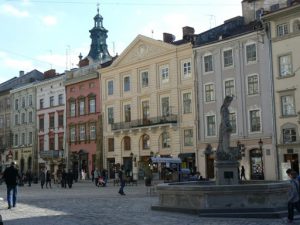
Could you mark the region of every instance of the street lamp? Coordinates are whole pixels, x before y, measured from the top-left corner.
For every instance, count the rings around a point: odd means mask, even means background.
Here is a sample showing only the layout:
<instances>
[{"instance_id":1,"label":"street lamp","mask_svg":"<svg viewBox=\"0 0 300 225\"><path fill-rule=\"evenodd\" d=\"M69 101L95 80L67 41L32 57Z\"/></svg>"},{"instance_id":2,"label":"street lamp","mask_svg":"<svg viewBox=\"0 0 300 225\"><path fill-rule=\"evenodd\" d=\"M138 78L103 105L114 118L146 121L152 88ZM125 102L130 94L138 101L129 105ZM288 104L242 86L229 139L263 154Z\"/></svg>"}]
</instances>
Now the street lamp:
<instances>
[{"instance_id":1,"label":"street lamp","mask_svg":"<svg viewBox=\"0 0 300 225\"><path fill-rule=\"evenodd\" d=\"M263 163L263 155L262 151L263 147L263 142L261 138L260 139L258 143L260 151L261 161L261 169L262 179L264 179L264 169L263 166L264 168Z\"/></svg>"},{"instance_id":2,"label":"street lamp","mask_svg":"<svg viewBox=\"0 0 300 225\"><path fill-rule=\"evenodd\" d=\"M263 140L262 142L261 137L258 143L260 151L261 149L262 151L263 144Z\"/></svg>"}]
</instances>

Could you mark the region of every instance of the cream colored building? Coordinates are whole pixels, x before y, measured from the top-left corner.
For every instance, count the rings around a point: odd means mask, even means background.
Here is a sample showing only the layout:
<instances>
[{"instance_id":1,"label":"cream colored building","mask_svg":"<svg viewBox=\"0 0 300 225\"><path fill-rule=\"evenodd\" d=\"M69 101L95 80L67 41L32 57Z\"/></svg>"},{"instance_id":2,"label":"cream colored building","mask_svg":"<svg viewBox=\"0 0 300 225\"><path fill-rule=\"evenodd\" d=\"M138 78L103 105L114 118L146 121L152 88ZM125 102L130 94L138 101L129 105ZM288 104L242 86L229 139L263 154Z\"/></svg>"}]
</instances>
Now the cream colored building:
<instances>
[{"instance_id":1,"label":"cream colored building","mask_svg":"<svg viewBox=\"0 0 300 225\"><path fill-rule=\"evenodd\" d=\"M277 11L266 14L263 18L270 42L272 46L272 51L274 90L276 117L277 148L279 156L279 167L281 178L285 178L285 170L290 167L299 172L300 137L299 135L300 129L300 46L300 5L298 2L297 4L288 6Z\"/></svg>"},{"instance_id":2,"label":"cream colored building","mask_svg":"<svg viewBox=\"0 0 300 225\"><path fill-rule=\"evenodd\" d=\"M182 167L192 168L196 167L196 132L195 81L192 56L192 46L190 42L181 40L176 42L167 38L164 40L172 43L155 40L138 34L134 40L114 62L111 66L100 70L102 92L103 112L104 158L105 167L109 169L110 174L114 173L112 169L115 164L124 164L126 171L132 171L134 178L142 178L149 161L150 156L180 157L182 161Z\"/></svg>"}]
</instances>

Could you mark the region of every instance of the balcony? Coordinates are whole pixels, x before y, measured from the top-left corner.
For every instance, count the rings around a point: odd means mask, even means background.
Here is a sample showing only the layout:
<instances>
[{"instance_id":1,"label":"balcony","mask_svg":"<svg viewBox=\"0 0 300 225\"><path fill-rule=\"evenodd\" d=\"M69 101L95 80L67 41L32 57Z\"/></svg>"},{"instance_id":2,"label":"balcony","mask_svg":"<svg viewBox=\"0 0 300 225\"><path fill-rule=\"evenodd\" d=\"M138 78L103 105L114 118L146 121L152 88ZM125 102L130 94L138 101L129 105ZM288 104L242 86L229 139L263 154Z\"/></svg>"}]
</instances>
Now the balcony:
<instances>
[{"instance_id":1,"label":"balcony","mask_svg":"<svg viewBox=\"0 0 300 225\"><path fill-rule=\"evenodd\" d=\"M132 120L131 122L127 122L113 123L112 126L112 130L115 131L127 129L141 128L144 127L157 126L167 124L177 124L177 115L173 115L172 113L172 115L156 117L144 119Z\"/></svg>"}]
</instances>

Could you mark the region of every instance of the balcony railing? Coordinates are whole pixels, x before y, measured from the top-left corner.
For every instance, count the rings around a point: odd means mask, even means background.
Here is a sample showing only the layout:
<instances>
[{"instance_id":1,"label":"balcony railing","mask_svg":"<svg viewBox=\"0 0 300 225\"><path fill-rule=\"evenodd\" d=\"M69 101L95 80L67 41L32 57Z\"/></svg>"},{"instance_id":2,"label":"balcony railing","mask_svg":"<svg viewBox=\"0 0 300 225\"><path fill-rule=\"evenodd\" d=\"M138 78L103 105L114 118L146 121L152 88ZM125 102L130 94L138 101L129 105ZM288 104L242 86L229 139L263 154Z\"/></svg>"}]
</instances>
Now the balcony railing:
<instances>
[{"instance_id":1,"label":"balcony railing","mask_svg":"<svg viewBox=\"0 0 300 225\"><path fill-rule=\"evenodd\" d=\"M112 130L116 130L129 129L141 127L147 127L156 125L169 124L176 124L177 122L177 115L169 115L167 116L163 116L150 118L144 119L133 120L130 122L125 122L113 123L112 126Z\"/></svg>"}]
</instances>

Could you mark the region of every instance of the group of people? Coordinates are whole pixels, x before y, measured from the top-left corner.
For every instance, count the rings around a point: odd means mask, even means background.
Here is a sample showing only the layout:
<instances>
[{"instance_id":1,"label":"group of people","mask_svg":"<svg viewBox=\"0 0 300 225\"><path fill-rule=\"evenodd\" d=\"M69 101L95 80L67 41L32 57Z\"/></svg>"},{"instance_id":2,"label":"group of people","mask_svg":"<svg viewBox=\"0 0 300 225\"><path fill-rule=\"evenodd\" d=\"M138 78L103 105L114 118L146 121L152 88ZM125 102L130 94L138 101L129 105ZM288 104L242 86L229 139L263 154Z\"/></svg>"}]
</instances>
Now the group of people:
<instances>
[{"instance_id":1,"label":"group of people","mask_svg":"<svg viewBox=\"0 0 300 225\"><path fill-rule=\"evenodd\" d=\"M97 187L101 186L105 187L107 183L108 177L108 173L106 169L101 170L103 171L98 170L98 168L95 168L95 169L91 171L92 182L94 182Z\"/></svg>"},{"instance_id":2,"label":"group of people","mask_svg":"<svg viewBox=\"0 0 300 225\"><path fill-rule=\"evenodd\" d=\"M300 211L300 187L299 183L300 179L300 176L298 176L297 172L291 169L287 169L286 172L290 180L289 179L290 185L290 187L288 191L288 223L292 223L294 219L294 209L296 209L299 213Z\"/></svg>"}]
</instances>

